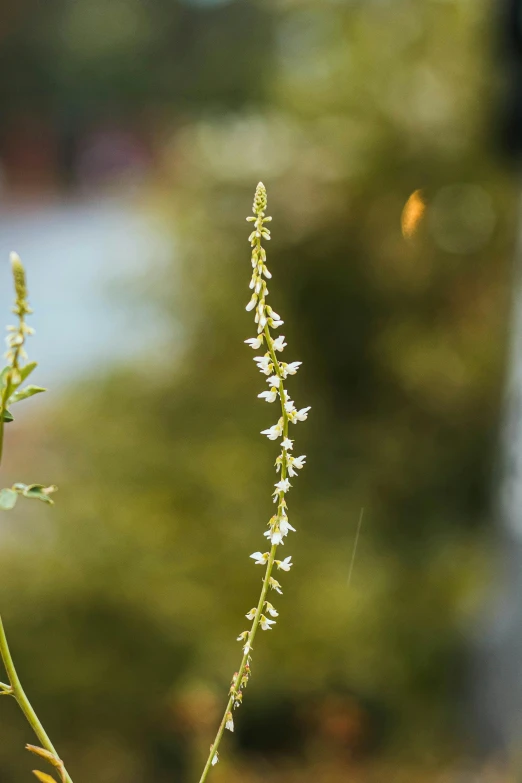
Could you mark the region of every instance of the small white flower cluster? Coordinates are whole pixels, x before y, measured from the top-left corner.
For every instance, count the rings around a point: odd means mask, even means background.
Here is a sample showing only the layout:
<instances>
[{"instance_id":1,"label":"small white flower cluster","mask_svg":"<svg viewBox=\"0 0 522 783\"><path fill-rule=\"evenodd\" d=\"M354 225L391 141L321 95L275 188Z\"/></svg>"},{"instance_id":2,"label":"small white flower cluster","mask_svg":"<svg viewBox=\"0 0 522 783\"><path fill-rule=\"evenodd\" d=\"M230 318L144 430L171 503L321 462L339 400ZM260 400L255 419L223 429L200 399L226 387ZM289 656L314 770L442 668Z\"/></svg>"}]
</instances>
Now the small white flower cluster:
<instances>
[{"instance_id":1,"label":"small white flower cluster","mask_svg":"<svg viewBox=\"0 0 522 783\"><path fill-rule=\"evenodd\" d=\"M284 386L284 381L290 376L295 375L301 365L300 361L286 363L277 358L287 346L284 336L273 337L270 330L278 328L284 324L280 317L265 301L268 294L267 282L272 276L266 265L266 253L261 243L263 239L270 240L270 233L265 224L272 220L265 215L267 197L264 185L260 182L256 189L253 207L254 216L246 218L255 225L249 239L252 250L252 277L250 282L251 298L247 306L247 311L255 310L255 322L257 326L257 336L244 341L256 352L266 343L266 353L262 356L257 356L253 358L261 373L267 377L268 388L257 396L270 404L280 400L281 414L276 424L261 432L271 440L281 439L281 452L275 462L276 471L281 477L275 482L273 496L278 509L268 522L268 528L264 534L271 544L270 552L257 551L250 556L256 563L265 567L260 598L257 606L247 611L246 616L252 623L250 630L243 631L236 639L242 644L243 657L239 671L234 674L230 687L228 703L214 744L211 749L200 783L204 783L210 767L218 763L218 746L225 729L234 732L234 723L232 711L241 705L244 691L251 675L251 654L257 629L270 630L276 623L277 611L267 599L269 589L282 594L281 584L271 575L275 564L278 570L288 572L293 565L291 555L279 560L275 558L277 548L294 528L289 522L286 496L291 488L290 479L296 477L305 464L306 456L293 457L292 453L294 441L288 437L289 424L306 421L310 407L297 409Z\"/></svg>"},{"instance_id":2,"label":"small white flower cluster","mask_svg":"<svg viewBox=\"0 0 522 783\"><path fill-rule=\"evenodd\" d=\"M255 217L250 217L246 219L254 222L255 228L249 238L252 248L252 263L253 271L250 287L255 290L246 310L256 309L255 321L258 325L258 336L244 341L257 351L266 340L267 350L264 356L255 356L254 360L261 373L267 376L268 390L261 392L258 397L272 404L279 397L281 405L281 415L275 424L261 432L271 440L281 439L281 453L277 458L275 463L277 472L281 471L281 480L275 483L274 502L278 504L277 514L271 518L265 535L275 547L283 542L284 537L291 531L295 530L288 522L286 496L291 487L289 479L298 475L297 471L303 468L306 460L305 454L298 457L292 456L293 442L288 436L288 424L306 421L310 406L298 410L284 387L284 381L291 375L295 375L302 363L298 361L287 363L279 360L275 354L282 353L287 344L283 335L273 339L269 328L277 328L283 323L279 317L266 302L268 291L264 278L271 279L271 274L266 265L266 253L261 245L261 238L270 239L270 233L264 224L272 219L265 216L266 200L266 191L262 183L258 184L253 209ZM269 559L269 554L254 553L253 557L258 564L266 564ZM279 568L288 571L291 565L290 559L286 558L282 565L279 561L274 561Z\"/></svg>"},{"instance_id":3,"label":"small white flower cluster","mask_svg":"<svg viewBox=\"0 0 522 783\"><path fill-rule=\"evenodd\" d=\"M288 436L289 423L295 424L306 420L310 406L298 410L284 387L284 380L296 374L302 363L298 361L287 363L278 359L277 354L283 352L287 345L284 336L272 337L270 330L279 328L283 323L280 317L266 302L268 291L266 280L272 277L266 265L266 253L261 244L262 239L270 239L270 233L265 225L272 218L265 216L267 199L264 184L258 183L253 208L254 216L246 219L254 223L254 229L249 238L252 249L252 262L253 272L250 285L253 292L246 311L255 310L255 321L258 335L244 341L255 351L266 343L267 350L264 355L254 357L254 361L262 374L266 376L269 388L257 396L272 404L279 398L281 406L281 415L276 424L261 432L271 440L281 439L281 452L275 463L276 470L282 477L274 485L273 497L278 509L269 521L267 530L264 534L273 546L269 552L255 552L250 556L256 564L267 566L259 606L252 608L245 617L254 622L251 629L240 634L237 640L242 642L247 665L249 666L253 640L258 626L263 630L270 630L276 621L265 616L277 617L278 613L266 599L266 590L271 589L281 594L281 585L271 575L274 564L279 570L289 571L293 564L290 556L280 560L275 559L276 548L284 543L284 538L295 529L288 520L286 496L291 487L289 479L295 477L305 464L306 455L295 457L291 454L294 442ZM235 683L236 691L244 685Z\"/></svg>"}]
</instances>

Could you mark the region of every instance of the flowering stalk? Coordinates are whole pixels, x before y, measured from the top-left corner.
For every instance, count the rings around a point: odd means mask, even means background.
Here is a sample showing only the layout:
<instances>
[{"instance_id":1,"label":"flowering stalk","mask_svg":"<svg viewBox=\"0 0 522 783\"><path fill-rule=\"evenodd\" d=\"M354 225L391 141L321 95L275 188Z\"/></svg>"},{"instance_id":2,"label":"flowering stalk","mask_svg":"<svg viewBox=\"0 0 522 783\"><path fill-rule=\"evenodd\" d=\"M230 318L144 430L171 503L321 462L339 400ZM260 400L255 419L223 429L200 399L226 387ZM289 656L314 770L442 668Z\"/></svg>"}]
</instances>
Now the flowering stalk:
<instances>
[{"instance_id":1,"label":"flowering stalk","mask_svg":"<svg viewBox=\"0 0 522 783\"><path fill-rule=\"evenodd\" d=\"M11 394L22 381L20 374L20 360L27 358L24 347L26 337L35 331L25 323L25 316L32 313L27 300L27 292L25 278L25 271L17 254L11 253L11 263L16 295L15 305L12 312L18 316L18 326L7 326L8 334L6 340L8 349L5 355L8 365L4 371L5 375L3 388L0 397L0 463L2 458L3 448L3 440L5 413Z\"/></svg>"},{"instance_id":2,"label":"flowering stalk","mask_svg":"<svg viewBox=\"0 0 522 783\"><path fill-rule=\"evenodd\" d=\"M276 559L277 550L291 530L295 532L289 521L286 496L291 486L289 479L297 475L297 471L304 466L306 456L292 457L293 441L288 437L290 424L306 420L310 406L297 411L284 386L284 382L289 375L295 375L302 362L285 363L279 360L276 354L282 352L286 346L284 335L273 338L271 331L284 323L266 302L268 291L266 280L272 276L266 265L266 252L262 245L262 239L270 240L270 233L265 224L273 219L265 215L267 196L263 183L259 183L256 189L253 207L254 216L246 219L254 224L254 229L249 238L252 249L252 262L253 272L250 285L253 292L246 311L255 310L255 322L257 326L257 337L244 341L256 351L266 342L267 351L264 355L254 358L260 372L267 376L268 389L257 396L271 404L279 398L281 409L281 415L277 423L261 432L271 440L281 439L281 452L275 463L276 471L281 473L281 479L275 483L273 497L278 509L269 521L267 530L264 534L272 544L269 552L255 552L250 556L258 565L266 565L260 596L256 607L252 608L245 616L253 622L250 629L241 633L237 639L243 643L243 655L239 669L233 676L226 708L200 780L204 783L211 767L218 762L218 749L225 729L234 731L233 711L241 705L244 691L251 675L251 653L258 628L269 631L276 622L273 618L278 617L278 612L267 599L268 590L273 590L281 595L281 584L271 575L275 564L279 570L289 571L292 565L291 555L281 560Z\"/></svg>"},{"instance_id":3,"label":"flowering stalk","mask_svg":"<svg viewBox=\"0 0 522 783\"><path fill-rule=\"evenodd\" d=\"M35 362L22 364L27 358L24 346L26 339L34 330L25 323L26 316L32 312L27 300L27 291L24 267L16 253L11 253L11 261L16 297L13 312L18 318L17 326L7 326L8 335L6 339L8 349L5 355L7 364L0 373L0 463L2 455L4 424L13 421L9 408L14 404L46 390L33 385L19 388L36 366ZM62 783L72 783L72 780L29 701L25 693L15 668L8 644L3 623L0 616L0 657L4 665L8 680L8 684L0 682L0 696L10 696L15 699L38 739L42 747L27 745L28 750L50 764L59 775ZM53 486L47 487L37 484L27 485L18 483L9 488L0 490L0 511L8 511L12 509L20 496L39 500L52 505L51 493L57 489ZM41 783L50 783L56 779L35 769L34 774Z\"/></svg>"}]
</instances>

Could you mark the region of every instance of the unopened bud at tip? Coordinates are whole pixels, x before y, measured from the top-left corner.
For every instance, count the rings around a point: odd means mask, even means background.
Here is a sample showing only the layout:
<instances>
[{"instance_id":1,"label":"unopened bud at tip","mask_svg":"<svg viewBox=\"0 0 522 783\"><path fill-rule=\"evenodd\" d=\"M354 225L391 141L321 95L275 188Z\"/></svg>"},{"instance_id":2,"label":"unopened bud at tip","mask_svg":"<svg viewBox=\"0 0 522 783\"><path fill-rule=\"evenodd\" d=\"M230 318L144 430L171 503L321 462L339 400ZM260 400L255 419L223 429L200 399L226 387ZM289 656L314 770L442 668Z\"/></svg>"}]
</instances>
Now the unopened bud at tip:
<instances>
[{"instance_id":1,"label":"unopened bud at tip","mask_svg":"<svg viewBox=\"0 0 522 783\"><path fill-rule=\"evenodd\" d=\"M17 299L24 300L27 294L26 286L25 271L19 256L14 250L10 254L10 261L12 269Z\"/></svg>"},{"instance_id":2,"label":"unopened bud at tip","mask_svg":"<svg viewBox=\"0 0 522 783\"><path fill-rule=\"evenodd\" d=\"M267 203L267 194L266 189L263 183L259 182L256 188L253 207L253 212L258 215L266 209Z\"/></svg>"}]
</instances>

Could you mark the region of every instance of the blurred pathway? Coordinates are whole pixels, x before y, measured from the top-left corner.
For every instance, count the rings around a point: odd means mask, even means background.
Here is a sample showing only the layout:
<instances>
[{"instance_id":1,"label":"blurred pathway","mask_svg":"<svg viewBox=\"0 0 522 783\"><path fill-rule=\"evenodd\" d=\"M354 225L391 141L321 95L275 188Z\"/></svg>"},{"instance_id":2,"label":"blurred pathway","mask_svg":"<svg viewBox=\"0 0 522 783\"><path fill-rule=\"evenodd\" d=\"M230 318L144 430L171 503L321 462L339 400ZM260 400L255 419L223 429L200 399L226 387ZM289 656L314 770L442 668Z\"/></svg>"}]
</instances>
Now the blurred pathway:
<instances>
[{"instance_id":1,"label":"blurred pathway","mask_svg":"<svg viewBox=\"0 0 522 783\"><path fill-rule=\"evenodd\" d=\"M14 207L0 210L0 323L9 322L12 294L8 263L9 252L16 249L28 270L30 299L35 313L31 321L37 332L30 345L30 356L41 364L34 376L37 383L52 386L68 377L74 379L94 368L104 369L113 359L137 357L161 328L159 317L145 301L142 305L137 296L152 278L156 269L163 268L171 253L170 243L146 215L124 199L102 199L91 201Z\"/></svg>"}]
</instances>

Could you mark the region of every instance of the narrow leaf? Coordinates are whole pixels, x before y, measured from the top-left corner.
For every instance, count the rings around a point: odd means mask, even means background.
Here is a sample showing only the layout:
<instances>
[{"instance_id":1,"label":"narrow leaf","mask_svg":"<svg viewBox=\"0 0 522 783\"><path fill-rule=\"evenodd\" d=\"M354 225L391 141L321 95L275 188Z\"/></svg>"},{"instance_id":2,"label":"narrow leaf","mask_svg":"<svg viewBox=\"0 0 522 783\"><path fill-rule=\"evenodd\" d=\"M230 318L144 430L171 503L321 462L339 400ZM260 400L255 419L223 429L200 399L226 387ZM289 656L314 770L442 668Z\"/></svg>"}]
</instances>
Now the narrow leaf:
<instances>
[{"instance_id":1,"label":"narrow leaf","mask_svg":"<svg viewBox=\"0 0 522 783\"><path fill-rule=\"evenodd\" d=\"M22 491L23 496L32 499L37 499L52 505L55 502L49 497L53 492L57 491L57 487L53 485L46 487L43 485L37 484L33 484L25 487Z\"/></svg>"},{"instance_id":2,"label":"narrow leaf","mask_svg":"<svg viewBox=\"0 0 522 783\"><path fill-rule=\"evenodd\" d=\"M29 385L24 388L14 392L14 394L10 396L9 402L12 404L23 400L35 395L46 391L47 389L33 385Z\"/></svg>"},{"instance_id":3,"label":"narrow leaf","mask_svg":"<svg viewBox=\"0 0 522 783\"><path fill-rule=\"evenodd\" d=\"M54 766L60 766L62 762L58 759L56 755L49 751L41 747L30 744L26 744L26 749L30 752L43 758Z\"/></svg>"},{"instance_id":4,"label":"narrow leaf","mask_svg":"<svg viewBox=\"0 0 522 783\"><path fill-rule=\"evenodd\" d=\"M61 759L53 753L43 748L29 744L26 744L26 749L30 752L35 754L49 762L56 769L57 769L63 782L65 783L66 779L65 767Z\"/></svg>"},{"instance_id":5,"label":"narrow leaf","mask_svg":"<svg viewBox=\"0 0 522 783\"><path fill-rule=\"evenodd\" d=\"M12 422L14 419L14 418L11 413L7 410L4 410L3 415L3 421L6 423Z\"/></svg>"},{"instance_id":6,"label":"narrow leaf","mask_svg":"<svg viewBox=\"0 0 522 783\"><path fill-rule=\"evenodd\" d=\"M30 362L19 370L21 380L20 383L26 380L28 376L32 373L37 366L37 362Z\"/></svg>"},{"instance_id":7,"label":"narrow leaf","mask_svg":"<svg viewBox=\"0 0 522 783\"><path fill-rule=\"evenodd\" d=\"M48 774L37 770L33 770L33 773L38 780L42 783L56 783L56 782L55 778Z\"/></svg>"},{"instance_id":8,"label":"narrow leaf","mask_svg":"<svg viewBox=\"0 0 522 783\"><path fill-rule=\"evenodd\" d=\"M4 388L6 384L6 381L7 375L11 369L10 366L6 366L1 370L0 375L0 390Z\"/></svg>"},{"instance_id":9,"label":"narrow leaf","mask_svg":"<svg viewBox=\"0 0 522 783\"><path fill-rule=\"evenodd\" d=\"M17 502L18 496L14 490L8 488L0 490L0 510L9 510L13 508Z\"/></svg>"}]
</instances>

